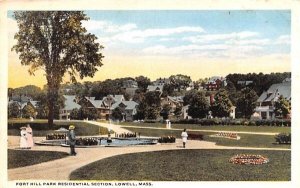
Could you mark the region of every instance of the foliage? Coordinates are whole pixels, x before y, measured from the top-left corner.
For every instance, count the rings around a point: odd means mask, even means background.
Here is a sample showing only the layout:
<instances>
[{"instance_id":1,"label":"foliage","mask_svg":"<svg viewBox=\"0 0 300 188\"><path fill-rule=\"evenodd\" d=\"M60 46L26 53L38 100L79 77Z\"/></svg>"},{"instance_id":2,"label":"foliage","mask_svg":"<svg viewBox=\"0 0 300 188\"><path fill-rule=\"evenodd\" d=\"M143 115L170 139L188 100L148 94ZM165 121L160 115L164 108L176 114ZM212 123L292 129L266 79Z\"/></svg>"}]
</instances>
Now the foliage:
<instances>
[{"instance_id":1,"label":"foliage","mask_svg":"<svg viewBox=\"0 0 300 188\"><path fill-rule=\"evenodd\" d=\"M22 110L22 117L26 118L35 117L36 110L32 107L32 105L27 104Z\"/></svg>"},{"instance_id":2,"label":"foliage","mask_svg":"<svg viewBox=\"0 0 300 188\"><path fill-rule=\"evenodd\" d=\"M242 88L240 97L237 101L237 106L236 111L237 117L239 117L250 118L252 114L253 114L256 107L256 102L258 98L258 97L255 91L247 87L243 89Z\"/></svg>"},{"instance_id":3,"label":"foliage","mask_svg":"<svg viewBox=\"0 0 300 188\"><path fill-rule=\"evenodd\" d=\"M291 110L291 105L287 99L286 99L281 95L275 103L275 110L274 108L275 115L282 118L287 117L288 113L289 115Z\"/></svg>"},{"instance_id":4,"label":"foliage","mask_svg":"<svg viewBox=\"0 0 300 188\"><path fill-rule=\"evenodd\" d=\"M72 82L76 82L76 75L78 75L81 79L87 76L93 77L97 70L97 66L101 66L103 57L99 50L103 48L96 41L97 37L95 35L88 33L86 29L82 26L81 22L90 19L81 11L17 11L13 13L18 25L19 30L15 35L17 43L12 49L18 53L22 65L30 66L29 73L33 75L36 70L41 69L45 70L45 72L47 83L47 100L49 112L48 115L48 124L53 125L54 110L57 105L58 91L64 75L69 74Z\"/></svg>"},{"instance_id":5,"label":"foliage","mask_svg":"<svg viewBox=\"0 0 300 188\"><path fill-rule=\"evenodd\" d=\"M209 109L209 105L205 97L205 94L202 92L196 92L189 100L189 106L190 104L188 111L188 115L192 117L193 118L202 118L206 117L207 114ZM184 99L186 97L185 95Z\"/></svg>"},{"instance_id":6,"label":"foliage","mask_svg":"<svg viewBox=\"0 0 300 188\"><path fill-rule=\"evenodd\" d=\"M135 78L135 79L137 83L139 88L144 92L146 92L148 85L152 84L151 83L150 79L144 76L139 76Z\"/></svg>"},{"instance_id":7,"label":"foliage","mask_svg":"<svg viewBox=\"0 0 300 188\"><path fill-rule=\"evenodd\" d=\"M281 133L279 134L278 134L274 137L277 143L282 144L291 144L291 133L287 134L285 133Z\"/></svg>"},{"instance_id":8,"label":"foliage","mask_svg":"<svg viewBox=\"0 0 300 188\"><path fill-rule=\"evenodd\" d=\"M254 73L242 74L238 73L232 74L227 75L226 78L227 82L229 81L234 84L235 88L239 91L245 87L245 86L238 84L238 81L253 81L253 84L248 85L247 87L249 87L255 91L258 95L260 95L265 91L273 84L280 83L286 78L291 78L291 73L289 72L285 72L283 73L274 73L268 74L258 73L260 74Z\"/></svg>"},{"instance_id":9,"label":"foliage","mask_svg":"<svg viewBox=\"0 0 300 188\"><path fill-rule=\"evenodd\" d=\"M172 136L169 136L165 137L160 137L158 140L159 143L175 143L176 142L176 138Z\"/></svg>"},{"instance_id":10,"label":"foliage","mask_svg":"<svg viewBox=\"0 0 300 188\"><path fill-rule=\"evenodd\" d=\"M170 113L172 108L171 107L169 104L164 104L160 113L160 114L163 118L164 119L168 119Z\"/></svg>"},{"instance_id":11,"label":"foliage","mask_svg":"<svg viewBox=\"0 0 300 188\"><path fill-rule=\"evenodd\" d=\"M174 109L174 114L177 118L178 119L182 114L182 106L176 106L175 111Z\"/></svg>"},{"instance_id":12,"label":"foliage","mask_svg":"<svg viewBox=\"0 0 300 188\"><path fill-rule=\"evenodd\" d=\"M14 102L8 105L8 118L15 118L19 117L20 113L19 106L17 102Z\"/></svg>"},{"instance_id":13,"label":"foliage","mask_svg":"<svg viewBox=\"0 0 300 188\"><path fill-rule=\"evenodd\" d=\"M153 92L148 92L146 93L143 101L142 102L141 107L138 108L138 113L139 113L144 115L146 119L157 119L159 115L160 111L160 93L156 91L151 91Z\"/></svg>"},{"instance_id":14,"label":"foliage","mask_svg":"<svg viewBox=\"0 0 300 188\"><path fill-rule=\"evenodd\" d=\"M162 97L173 96L174 94L174 92L175 88L173 84L167 84L169 83L165 84L164 83Z\"/></svg>"},{"instance_id":15,"label":"foliage","mask_svg":"<svg viewBox=\"0 0 300 188\"><path fill-rule=\"evenodd\" d=\"M213 116L218 117L228 117L232 106L232 104L229 98L227 91L224 89L220 89L216 94L214 97L214 102L212 106L211 105L211 109Z\"/></svg>"},{"instance_id":16,"label":"foliage","mask_svg":"<svg viewBox=\"0 0 300 188\"><path fill-rule=\"evenodd\" d=\"M120 122L123 118L122 110L118 107L116 108L112 111L112 117L116 120L120 120Z\"/></svg>"},{"instance_id":17,"label":"foliage","mask_svg":"<svg viewBox=\"0 0 300 188\"><path fill-rule=\"evenodd\" d=\"M38 95L42 93L42 92L41 88L33 85L26 85L26 86L15 88L16 89L10 88L8 89L9 93L8 91L8 96L10 97L15 96L19 96L24 95L32 97L33 99L37 97Z\"/></svg>"},{"instance_id":18,"label":"foliage","mask_svg":"<svg viewBox=\"0 0 300 188\"><path fill-rule=\"evenodd\" d=\"M79 109L76 108L74 109L70 112L70 119L74 119L77 120L81 118L80 116L80 112Z\"/></svg>"},{"instance_id":19,"label":"foliage","mask_svg":"<svg viewBox=\"0 0 300 188\"><path fill-rule=\"evenodd\" d=\"M190 76L179 74L175 75L171 75L169 78L171 83L177 91L180 91L182 89L186 89L192 81L190 77Z\"/></svg>"},{"instance_id":20,"label":"foliage","mask_svg":"<svg viewBox=\"0 0 300 188\"><path fill-rule=\"evenodd\" d=\"M79 115L78 119L86 119L88 118L90 120L96 120L98 118L98 114L97 109L93 108L89 108L81 107L79 110L78 116Z\"/></svg>"}]
</instances>

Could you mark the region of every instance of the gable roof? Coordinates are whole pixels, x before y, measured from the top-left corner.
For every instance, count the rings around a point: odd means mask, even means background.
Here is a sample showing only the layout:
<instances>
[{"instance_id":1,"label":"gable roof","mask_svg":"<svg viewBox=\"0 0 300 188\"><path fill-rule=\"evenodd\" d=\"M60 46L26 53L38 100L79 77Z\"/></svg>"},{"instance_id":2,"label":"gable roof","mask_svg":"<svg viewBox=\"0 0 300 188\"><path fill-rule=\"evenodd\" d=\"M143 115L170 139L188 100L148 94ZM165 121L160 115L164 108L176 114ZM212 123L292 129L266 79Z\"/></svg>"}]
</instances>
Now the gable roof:
<instances>
[{"instance_id":1,"label":"gable roof","mask_svg":"<svg viewBox=\"0 0 300 188\"><path fill-rule=\"evenodd\" d=\"M150 91L158 91L162 93L163 89L163 86L161 85L154 85L156 86L152 85L148 85L147 90Z\"/></svg>"},{"instance_id":2,"label":"gable roof","mask_svg":"<svg viewBox=\"0 0 300 188\"><path fill-rule=\"evenodd\" d=\"M74 108L80 109L81 106L75 102L76 96L74 95L63 95L65 99L64 103L65 105L65 107L61 109L64 110L71 110L76 109Z\"/></svg>"},{"instance_id":3,"label":"gable roof","mask_svg":"<svg viewBox=\"0 0 300 188\"><path fill-rule=\"evenodd\" d=\"M266 91L262 93L257 101L258 102L264 102L273 101L277 101L278 97L282 95L285 99L290 100L291 100L291 82L284 82L282 83L274 84L270 86L270 88Z\"/></svg>"},{"instance_id":4,"label":"gable roof","mask_svg":"<svg viewBox=\"0 0 300 188\"><path fill-rule=\"evenodd\" d=\"M135 109L138 104L139 103L137 103L134 101L119 101L121 102L114 103L111 108L112 110L118 107L122 104L124 104L126 106L125 109L126 110L131 110Z\"/></svg>"}]
</instances>

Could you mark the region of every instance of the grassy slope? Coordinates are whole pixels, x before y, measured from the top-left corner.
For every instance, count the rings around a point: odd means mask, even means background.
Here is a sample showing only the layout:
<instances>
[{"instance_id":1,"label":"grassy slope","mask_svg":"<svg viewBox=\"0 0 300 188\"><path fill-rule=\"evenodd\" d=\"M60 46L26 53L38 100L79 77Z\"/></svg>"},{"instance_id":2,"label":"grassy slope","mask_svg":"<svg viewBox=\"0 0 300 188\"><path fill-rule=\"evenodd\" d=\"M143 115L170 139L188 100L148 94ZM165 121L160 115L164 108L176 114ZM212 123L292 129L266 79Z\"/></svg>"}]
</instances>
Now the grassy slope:
<instances>
[{"instance_id":1,"label":"grassy slope","mask_svg":"<svg viewBox=\"0 0 300 188\"><path fill-rule=\"evenodd\" d=\"M253 132L265 132L278 133L285 132L283 133L288 133L292 132L290 127L285 127L265 126L241 126L243 125L237 126L233 126L235 125L229 126L223 126L219 125L209 126L203 126L195 124L172 124L172 128L179 129L185 129L183 128L190 129L194 129L209 130L228 131L234 131ZM126 125L130 126L149 127L153 127L166 128L165 124L161 123L129 123L125 122L127 123L121 123L120 125L126 126Z\"/></svg>"},{"instance_id":2,"label":"grassy slope","mask_svg":"<svg viewBox=\"0 0 300 188\"><path fill-rule=\"evenodd\" d=\"M42 151L40 151L20 150L8 150L8 169L16 168L21 167L37 164L57 159L64 158L62 157L67 157L69 154L65 152Z\"/></svg>"},{"instance_id":3,"label":"grassy slope","mask_svg":"<svg viewBox=\"0 0 300 188\"><path fill-rule=\"evenodd\" d=\"M67 122L55 122L53 127L48 127L47 125L47 121L45 120L36 120L33 122L31 122L27 120L9 120L8 123L8 135L16 136L20 136L20 132L19 128L23 126L26 126L27 123L31 124L33 131L34 136L46 136L47 134L54 133L53 131L58 129L61 127L68 129L69 125L71 124L75 125L76 129L75 128L76 134L76 135L81 136L97 135L101 133L102 134L107 134L108 130L107 129L102 127L100 128L96 125L85 123L71 122L73 121Z\"/></svg>"},{"instance_id":4,"label":"grassy slope","mask_svg":"<svg viewBox=\"0 0 300 188\"><path fill-rule=\"evenodd\" d=\"M209 137L209 135L217 134L212 132L198 131L188 131L188 133L204 134L204 140L209 141L216 142L217 145L228 146L252 147L273 148L291 148L291 145L282 145L274 144L275 141L274 136L264 135L239 134L237 135L241 136L241 140L235 140L223 138L222 138ZM133 132L141 133L141 136L152 136L156 137L167 136L174 136L178 138L180 138L181 132L180 130L170 130L152 129L132 128L125 128Z\"/></svg>"},{"instance_id":5,"label":"grassy slope","mask_svg":"<svg viewBox=\"0 0 300 188\"><path fill-rule=\"evenodd\" d=\"M290 181L291 177L291 153L287 151L258 151L236 150L171 150L167 151L151 152L143 153L127 154L113 157L101 160L80 168L73 172L70 177L71 180L142 180L165 181ZM269 158L271 162L261 165L237 165L229 163L228 160L234 155L243 153L246 154L260 154Z\"/></svg>"}]
</instances>

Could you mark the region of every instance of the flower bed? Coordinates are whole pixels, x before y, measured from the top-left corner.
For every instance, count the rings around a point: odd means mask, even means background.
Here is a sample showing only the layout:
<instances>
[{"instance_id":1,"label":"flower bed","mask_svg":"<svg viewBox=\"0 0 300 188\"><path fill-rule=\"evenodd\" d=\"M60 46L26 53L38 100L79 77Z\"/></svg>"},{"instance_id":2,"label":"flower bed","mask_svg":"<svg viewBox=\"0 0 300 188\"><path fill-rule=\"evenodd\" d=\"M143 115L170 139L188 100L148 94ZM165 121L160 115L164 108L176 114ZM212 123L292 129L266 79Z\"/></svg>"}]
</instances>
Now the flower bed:
<instances>
[{"instance_id":1,"label":"flower bed","mask_svg":"<svg viewBox=\"0 0 300 188\"><path fill-rule=\"evenodd\" d=\"M162 137L158 139L158 142L161 143L175 143L176 139L176 138L172 136L168 136L166 137Z\"/></svg>"},{"instance_id":2,"label":"flower bed","mask_svg":"<svg viewBox=\"0 0 300 188\"><path fill-rule=\"evenodd\" d=\"M224 138L233 139L239 140L240 138L241 137L236 134L238 133L223 132L218 132L218 133L214 135L209 135L212 137L220 137Z\"/></svg>"},{"instance_id":3,"label":"flower bed","mask_svg":"<svg viewBox=\"0 0 300 188\"><path fill-rule=\"evenodd\" d=\"M259 165L264 164L269 162L269 159L263 156L259 155L244 154L241 154L234 156L231 158L230 158L229 162L235 164L242 164Z\"/></svg>"},{"instance_id":4,"label":"flower bed","mask_svg":"<svg viewBox=\"0 0 300 188\"><path fill-rule=\"evenodd\" d=\"M115 134L115 137L122 138L133 138L137 137L136 133L122 133L120 134Z\"/></svg>"},{"instance_id":5,"label":"flower bed","mask_svg":"<svg viewBox=\"0 0 300 188\"><path fill-rule=\"evenodd\" d=\"M61 134L57 133L55 134L51 133L53 134L47 134L46 136L46 140L57 140L66 139L66 135L65 134Z\"/></svg>"},{"instance_id":6,"label":"flower bed","mask_svg":"<svg viewBox=\"0 0 300 188\"><path fill-rule=\"evenodd\" d=\"M76 145L88 146L93 145L98 145L99 142L98 139L94 138L78 138L80 139L76 139Z\"/></svg>"}]
</instances>

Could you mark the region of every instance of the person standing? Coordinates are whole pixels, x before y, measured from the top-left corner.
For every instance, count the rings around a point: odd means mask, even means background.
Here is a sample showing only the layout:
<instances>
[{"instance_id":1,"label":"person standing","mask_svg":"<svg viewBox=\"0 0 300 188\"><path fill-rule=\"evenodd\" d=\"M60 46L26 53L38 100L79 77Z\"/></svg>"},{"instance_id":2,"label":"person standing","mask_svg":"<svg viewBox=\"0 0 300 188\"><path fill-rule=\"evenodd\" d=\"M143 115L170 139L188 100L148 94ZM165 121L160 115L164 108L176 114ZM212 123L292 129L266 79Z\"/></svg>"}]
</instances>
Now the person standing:
<instances>
[{"instance_id":1,"label":"person standing","mask_svg":"<svg viewBox=\"0 0 300 188\"><path fill-rule=\"evenodd\" d=\"M26 128L27 138L27 146L30 150L32 148L34 144L33 139L33 134L32 129L28 123Z\"/></svg>"},{"instance_id":2,"label":"person standing","mask_svg":"<svg viewBox=\"0 0 300 188\"><path fill-rule=\"evenodd\" d=\"M187 131L186 133L186 129L185 128L181 134L183 144L183 148L185 148L188 136Z\"/></svg>"},{"instance_id":3,"label":"person standing","mask_svg":"<svg viewBox=\"0 0 300 188\"><path fill-rule=\"evenodd\" d=\"M26 127L21 127L20 130L21 128L20 135L21 133L20 142L20 148L23 149L27 149L28 148L27 143L27 136Z\"/></svg>"},{"instance_id":4,"label":"person standing","mask_svg":"<svg viewBox=\"0 0 300 188\"><path fill-rule=\"evenodd\" d=\"M70 148L70 155L74 155L74 157L77 153L75 151L76 138L75 131L74 132L75 127L74 125L70 125L69 128L68 137Z\"/></svg>"}]
</instances>

